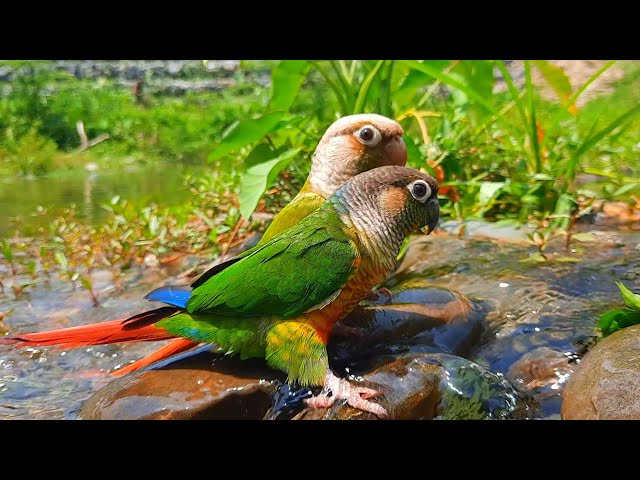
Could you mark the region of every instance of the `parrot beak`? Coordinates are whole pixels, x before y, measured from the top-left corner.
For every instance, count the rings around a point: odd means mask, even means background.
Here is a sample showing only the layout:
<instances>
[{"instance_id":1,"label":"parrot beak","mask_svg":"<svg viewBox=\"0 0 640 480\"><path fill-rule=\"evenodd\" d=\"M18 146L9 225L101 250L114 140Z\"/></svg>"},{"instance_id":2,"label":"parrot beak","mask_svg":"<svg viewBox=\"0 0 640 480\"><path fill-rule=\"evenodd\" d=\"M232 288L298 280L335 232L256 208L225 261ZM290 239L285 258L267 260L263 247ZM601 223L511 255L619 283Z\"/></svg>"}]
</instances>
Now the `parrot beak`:
<instances>
[{"instance_id":1,"label":"parrot beak","mask_svg":"<svg viewBox=\"0 0 640 480\"><path fill-rule=\"evenodd\" d=\"M395 135L390 138L383 147L388 166L391 165L405 166L407 161L407 151L402 135Z\"/></svg>"},{"instance_id":2,"label":"parrot beak","mask_svg":"<svg viewBox=\"0 0 640 480\"><path fill-rule=\"evenodd\" d=\"M425 234L428 235L434 230L437 225L439 218L439 203L437 198L432 198L434 199L429 200L426 206L426 212L425 227L422 229Z\"/></svg>"}]
</instances>

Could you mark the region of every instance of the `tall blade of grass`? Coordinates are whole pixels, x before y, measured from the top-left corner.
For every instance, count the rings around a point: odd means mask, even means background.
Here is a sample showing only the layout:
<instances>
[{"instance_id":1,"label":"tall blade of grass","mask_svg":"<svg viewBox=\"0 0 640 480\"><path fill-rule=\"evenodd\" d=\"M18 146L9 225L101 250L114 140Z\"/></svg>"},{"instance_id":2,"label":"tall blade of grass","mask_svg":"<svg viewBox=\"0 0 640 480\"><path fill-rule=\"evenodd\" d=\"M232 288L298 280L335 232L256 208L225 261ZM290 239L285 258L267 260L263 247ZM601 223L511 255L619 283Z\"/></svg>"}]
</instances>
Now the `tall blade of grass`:
<instances>
[{"instance_id":1,"label":"tall blade of grass","mask_svg":"<svg viewBox=\"0 0 640 480\"><path fill-rule=\"evenodd\" d=\"M318 61L311 61L311 63L314 67L323 77L333 91L337 98L339 103L342 110L341 114L346 115L350 113L349 106L344 96L341 88L331 77L326 70L322 67Z\"/></svg>"},{"instance_id":2,"label":"tall blade of grass","mask_svg":"<svg viewBox=\"0 0 640 480\"><path fill-rule=\"evenodd\" d=\"M535 94L531 77L530 61L526 60L525 59L524 64L525 80L529 106L529 133L531 144L533 149L535 164L535 169L534 173L540 173L542 165L541 163L540 148L538 141L536 116L535 107Z\"/></svg>"},{"instance_id":3,"label":"tall blade of grass","mask_svg":"<svg viewBox=\"0 0 640 480\"><path fill-rule=\"evenodd\" d=\"M598 70L579 88L572 94L567 101L569 106L573 105L590 84L594 82L598 78L607 70L613 66L619 60L611 60Z\"/></svg>"},{"instance_id":4,"label":"tall blade of grass","mask_svg":"<svg viewBox=\"0 0 640 480\"><path fill-rule=\"evenodd\" d=\"M330 60L329 63L334 72L335 76L338 80L339 83L342 88L343 93L349 107L353 108L354 99L353 86L346 78L341 70L340 66L339 61Z\"/></svg>"},{"instance_id":5,"label":"tall blade of grass","mask_svg":"<svg viewBox=\"0 0 640 480\"><path fill-rule=\"evenodd\" d=\"M366 99L367 94L372 83L377 73L385 61L380 59L366 77L361 86L359 91L353 111L353 113L361 113Z\"/></svg>"},{"instance_id":6,"label":"tall blade of grass","mask_svg":"<svg viewBox=\"0 0 640 480\"><path fill-rule=\"evenodd\" d=\"M352 72L350 72L348 68L345 60L338 60L338 63L340 67L342 74L349 84L353 83L352 82Z\"/></svg>"},{"instance_id":7,"label":"tall blade of grass","mask_svg":"<svg viewBox=\"0 0 640 480\"><path fill-rule=\"evenodd\" d=\"M459 90L466 94L469 98L474 100L492 113L497 113L496 107L489 102L480 94L474 89L448 74L429 65L413 60L400 60L400 62L411 68L415 69L435 78L443 83Z\"/></svg>"},{"instance_id":8,"label":"tall blade of grass","mask_svg":"<svg viewBox=\"0 0 640 480\"><path fill-rule=\"evenodd\" d=\"M440 80L436 80L430 87L423 97L418 101L415 108L417 109L421 107L435 92L439 86L442 82ZM460 60L455 60L446 67L443 71L444 74L448 74L452 69L460 63Z\"/></svg>"},{"instance_id":9,"label":"tall blade of grass","mask_svg":"<svg viewBox=\"0 0 640 480\"><path fill-rule=\"evenodd\" d=\"M578 148L574 153L569 162L566 176L568 181L572 182L575 177L580 158L584 153L591 149L601 140L614 130L621 126L635 115L640 112L640 105L639 103L615 119L605 127L596 133L588 137Z\"/></svg>"},{"instance_id":10,"label":"tall blade of grass","mask_svg":"<svg viewBox=\"0 0 640 480\"><path fill-rule=\"evenodd\" d=\"M388 117L393 117L392 105L391 96L391 80L395 61L391 60L388 64L385 77L382 79L380 87L379 103L379 107L380 113Z\"/></svg>"}]
</instances>

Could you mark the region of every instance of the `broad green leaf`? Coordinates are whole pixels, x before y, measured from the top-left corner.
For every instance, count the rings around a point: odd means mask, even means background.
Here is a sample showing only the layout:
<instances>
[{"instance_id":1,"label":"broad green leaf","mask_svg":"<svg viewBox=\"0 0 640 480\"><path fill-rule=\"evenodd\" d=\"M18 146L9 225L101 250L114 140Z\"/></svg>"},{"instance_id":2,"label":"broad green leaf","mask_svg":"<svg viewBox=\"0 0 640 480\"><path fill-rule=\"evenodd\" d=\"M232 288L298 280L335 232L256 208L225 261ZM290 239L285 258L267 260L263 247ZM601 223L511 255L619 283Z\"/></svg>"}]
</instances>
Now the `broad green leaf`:
<instances>
[{"instance_id":1,"label":"broad green leaf","mask_svg":"<svg viewBox=\"0 0 640 480\"><path fill-rule=\"evenodd\" d=\"M602 331L603 337L607 336L622 328L637 324L640 324L640 312L623 309L613 309L602 314L598 323L597 327Z\"/></svg>"},{"instance_id":2,"label":"broad green leaf","mask_svg":"<svg viewBox=\"0 0 640 480\"><path fill-rule=\"evenodd\" d=\"M413 138L408 135L405 135L404 139L407 151L407 163L415 168L419 168L425 166L425 159L421 152L414 142Z\"/></svg>"},{"instance_id":3,"label":"broad green leaf","mask_svg":"<svg viewBox=\"0 0 640 480\"><path fill-rule=\"evenodd\" d=\"M399 62L424 73L436 79L449 86L460 90L466 94L471 99L472 99L494 114L498 114L496 107L486 99L483 95L479 93L473 88L460 81L449 74L444 73L443 71L428 64L413 60L400 60Z\"/></svg>"},{"instance_id":4,"label":"broad green leaf","mask_svg":"<svg viewBox=\"0 0 640 480\"><path fill-rule=\"evenodd\" d=\"M560 67L551 63L546 60L532 60L531 62L534 64L543 76L546 82L551 86L564 106L569 107L568 101L572 94L572 87L569 79L564 70Z\"/></svg>"},{"instance_id":5,"label":"broad green leaf","mask_svg":"<svg viewBox=\"0 0 640 480\"><path fill-rule=\"evenodd\" d=\"M227 130L218 146L209 155L209 161L214 161L219 159L233 151L237 150L249 144L259 141L277 125L284 116L285 112L272 112L253 119L247 119L238 121Z\"/></svg>"},{"instance_id":6,"label":"broad green leaf","mask_svg":"<svg viewBox=\"0 0 640 480\"><path fill-rule=\"evenodd\" d=\"M275 68L272 72L271 78L272 82L272 94L269 106L270 110L281 110L285 111L289 109L296 97L303 82L307 75L311 65L307 60L282 60Z\"/></svg>"},{"instance_id":7,"label":"broad green leaf","mask_svg":"<svg viewBox=\"0 0 640 480\"><path fill-rule=\"evenodd\" d=\"M480 187L478 203L480 207L481 206L486 205L496 194L499 190L505 186L505 182L483 182Z\"/></svg>"},{"instance_id":8,"label":"broad green leaf","mask_svg":"<svg viewBox=\"0 0 640 480\"><path fill-rule=\"evenodd\" d=\"M253 150L247 156L244 161L245 170L259 164L263 163L273 158L277 155L267 143L260 143L253 148Z\"/></svg>"},{"instance_id":9,"label":"broad green leaf","mask_svg":"<svg viewBox=\"0 0 640 480\"><path fill-rule=\"evenodd\" d=\"M13 253L11 249L10 245L6 239L3 239L2 244L2 253L5 258L8 262L13 262Z\"/></svg>"},{"instance_id":10,"label":"broad green leaf","mask_svg":"<svg viewBox=\"0 0 640 480\"><path fill-rule=\"evenodd\" d=\"M250 217L268 185L272 184L279 172L299 153L301 149L294 149L288 151L277 157L268 161L250 167L247 171L242 174L240 182L240 192L239 196L240 206L240 213L246 220Z\"/></svg>"},{"instance_id":11,"label":"broad green leaf","mask_svg":"<svg viewBox=\"0 0 640 480\"><path fill-rule=\"evenodd\" d=\"M633 310L640 311L640 294L636 294L631 291L623 284L619 282L615 282L620 290L622 296L625 303L629 308Z\"/></svg>"}]
</instances>

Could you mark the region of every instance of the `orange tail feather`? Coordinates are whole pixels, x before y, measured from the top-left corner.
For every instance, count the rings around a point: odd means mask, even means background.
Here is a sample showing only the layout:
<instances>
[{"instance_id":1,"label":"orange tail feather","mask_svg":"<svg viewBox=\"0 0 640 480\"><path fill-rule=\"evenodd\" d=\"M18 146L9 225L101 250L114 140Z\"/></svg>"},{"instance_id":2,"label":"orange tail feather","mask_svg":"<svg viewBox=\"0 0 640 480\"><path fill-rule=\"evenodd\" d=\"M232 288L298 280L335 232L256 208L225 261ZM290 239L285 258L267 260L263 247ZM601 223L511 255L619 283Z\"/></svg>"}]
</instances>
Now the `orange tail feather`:
<instances>
[{"instance_id":1,"label":"orange tail feather","mask_svg":"<svg viewBox=\"0 0 640 480\"><path fill-rule=\"evenodd\" d=\"M194 342L185 338L176 338L175 340L145 357L114 372L112 372L112 375L117 376L123 375L140 369L159 361L186 351L198 345L198 342Z\"/></svg>"},{"instance_id":2,"label":"orange tail feather","mask_svg":"<svg viewBox=\"0 0 640 480\"><path fill-rule=\"evenodd\" d=\"M82 326L60 329L46 332L9 336L0 338L0 344L10 344L18 347L59 345L63 349L75 348L84 346L116 343L150 341L171 339L176 337L161 328L156 327L154 323L180 310L172 307L163 307L158 309L126 319L121 319Z\"/></svg>"}]
</instances>

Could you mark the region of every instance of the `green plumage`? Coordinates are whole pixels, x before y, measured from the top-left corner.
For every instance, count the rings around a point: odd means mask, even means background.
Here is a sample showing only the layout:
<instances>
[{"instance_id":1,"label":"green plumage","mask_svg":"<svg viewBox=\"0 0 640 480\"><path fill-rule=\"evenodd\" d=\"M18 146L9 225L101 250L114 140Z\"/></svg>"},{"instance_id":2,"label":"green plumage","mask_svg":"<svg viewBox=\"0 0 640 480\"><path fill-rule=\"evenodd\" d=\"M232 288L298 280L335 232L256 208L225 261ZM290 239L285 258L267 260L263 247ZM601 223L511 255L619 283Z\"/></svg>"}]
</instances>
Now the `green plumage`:
<instances>
[{"instance_id":1,"label":"green plumage","mask_svg":"<svg viewBox=\"0 0 640 480\"><path fill-rule=\"evenodd\" d=\"M264 244L256 247L215 268L211 275L198 282L186 306L187 310L160 321L156 325L175 335L199 342L216 343L224 350L239 354L241 358L264 357L269 365L288 372L290 379L305 385L321 384L328 370L328 361L325 342L312 323L308 322L303 313L322 308L335 298L356 272L359 261L358 250L332 204L328 201L313 215L307 217L293 227Z\"/></svg>"},{"instance_id":2,"label":"green plumage","mask_svg":"<svg viewBox=\"0 0 640 480\"><path fill-rule=\"evenodd\" d=\"M263 245L280 233L295 225L300 221L318 209L326 199L319 194L312 191L307 181L299 194L276 215L267 229L264 233L258 245Z\"/></svg>"},{"instance_id":3,"label":"green plumage","mask_svg":"<svg viewBox=\"0 0 640 480\"><path fill-rule=\"evenodd\" d=\"M313 216L307 217L290 229L263 245L255 247L240 255L241 260L230 265L194 289L186 305L188 313L214 313L221 316L237 316L248 317L273 315L282 318L294 317L322 304L336 295L354 273L354 267L358 254L352 239L345 232L344 226L331 203L327 203Z\"/></svg>"}]
</instances>

